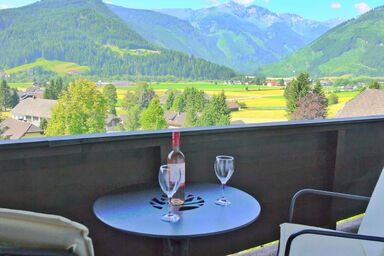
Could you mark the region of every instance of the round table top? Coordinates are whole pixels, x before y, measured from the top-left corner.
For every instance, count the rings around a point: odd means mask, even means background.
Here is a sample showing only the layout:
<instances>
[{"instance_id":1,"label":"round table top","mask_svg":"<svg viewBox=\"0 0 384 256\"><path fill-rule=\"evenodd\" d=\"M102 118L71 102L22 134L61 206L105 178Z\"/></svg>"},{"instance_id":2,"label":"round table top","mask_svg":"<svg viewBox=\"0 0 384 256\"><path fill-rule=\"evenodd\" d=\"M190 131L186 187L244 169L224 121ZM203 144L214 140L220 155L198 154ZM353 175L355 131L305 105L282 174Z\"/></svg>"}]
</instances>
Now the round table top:
<instances>
[{"instance_id":1,"label":"round table top","mask_svg":"<svg viewBox=\"0 0 384 256\"><path fill-rule=\"evenodd\" d=\"M161 220L162 215L168 212L167 200L159 188L127 192L115 193L101 197L95 203L93 208L96 216L104 223L114 228L122 231L139 235L161 238L186 238L199 237L220 234L239 229L250 224L258 218L261 208L257 200L248 194L238 189L232 187L226 186L225 191L225 197L232 202L230 206L220 206L215 204L215 200L221 196L221 185L203 183L187 184L185 194L186 200L184 205L173 209L182 218L176 223L169 223Z\"/></svg>"}]
</instances>

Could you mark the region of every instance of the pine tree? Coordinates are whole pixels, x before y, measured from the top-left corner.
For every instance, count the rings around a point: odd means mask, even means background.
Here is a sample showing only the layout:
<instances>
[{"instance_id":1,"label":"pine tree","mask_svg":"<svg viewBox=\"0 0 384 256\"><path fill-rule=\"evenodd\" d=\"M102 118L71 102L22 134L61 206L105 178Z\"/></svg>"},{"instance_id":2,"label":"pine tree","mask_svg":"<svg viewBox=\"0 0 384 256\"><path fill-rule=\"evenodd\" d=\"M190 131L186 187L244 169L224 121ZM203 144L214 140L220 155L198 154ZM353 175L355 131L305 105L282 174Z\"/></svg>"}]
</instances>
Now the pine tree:
<instances>
[{"instance_id":1,"label":"pine tree","mask_svg":"<svg viewBox=\"0 0 384 256\"><path fill-rule=\"evenodd\" d=\"M9 107L13 108L17 105L18 105L20 100L18 95L18 91L16 89L12 89L11 98L11 106Z\"/></svg>"},{"instance_id":2,"label":"pine tree","mask_svg":"<svg viewBox=\"0 0 384 256\"><path fill-rule=\"evenodd\" d=\"M202 114L202 116L198 122L199 126L222 126L229 125L231 116L230 115L230 111L227 106L226 102L226 98L224 92L221 93L221 94L213 96L210 103L205 108Z\"/></svg>"},{"instance_id":3,"label":"pine tree","mask_svg":"<svg viewBox=\"0 0 384 256\"><path fill-rule=\"evenodd\" d=\"M108 113L111 114L116 115L116 105L118 100L117 97L117 93L116 88L114 85L110 84L108 85L106 85L103 89L103 95L105 98L107 102L108 108Z\"/></svg>"},{"instance_id":4,"label":"pine tree","mask_svg":"<svg viewBox=\"0 0 384 256\"><path fill-rule=\"evenodd\" d=\"M175 91L171 90L170 90L167 95L166 103L165 103L164 107L166 110L170 110L172 108L176 95Z\"/></svg>"},{"instance_id":5,"label":"pine tree","mask_svg":"<svg viewBox=\"0 0 384 256\"><path fill-rule=\"evenodd\" d=\"M285 97L287 102L287 112L289 117L291 118L292 113L294 113L297 107L297 102L299 98L304 97L307 93L311 91L310 84L311 84L310 80L309 75L308 73L301 73L298 77L288 84L284 94Z\"/></svg>"},{"instance_id":6,"label":"pine tree","mask_svg":"<svg viewBox=\"0 0 384 256\"><path fill-rule=\"evenodd\" d=\"M1 80L3 81L0 84L0 111L5 111L9 108L12 107L11 91L6 81L5 80Z\"/></svg>"}]
</instances>

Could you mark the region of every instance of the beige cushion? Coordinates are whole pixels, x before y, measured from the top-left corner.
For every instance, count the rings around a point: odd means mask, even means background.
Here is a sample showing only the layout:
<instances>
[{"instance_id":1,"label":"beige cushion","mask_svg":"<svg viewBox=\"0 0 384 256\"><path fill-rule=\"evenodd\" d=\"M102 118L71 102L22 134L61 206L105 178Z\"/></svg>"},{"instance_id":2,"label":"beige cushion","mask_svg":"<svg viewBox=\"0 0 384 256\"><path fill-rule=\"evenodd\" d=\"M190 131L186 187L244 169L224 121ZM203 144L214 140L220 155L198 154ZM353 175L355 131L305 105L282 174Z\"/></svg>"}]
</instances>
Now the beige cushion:
<instances>
[{"instance_id":1,"label":"beige cushion","mask_svg":"<svg viewBox=\"0 0 384 256\"><path fill-rule=\"evenodd\" d=\"M361 243L359 240L340 238L307 234L297 237L293 242L291 248L290 255L293 256L360 256L365 256ZM281 227L280 244L279 243L280 249L279 256L284 256L286 244L288 239L291 235L303 230L311 229L312 230L320 230L331 231L336 232L332 230L320 228L309 226L294 224L286 223L279 226Z\"/></svg>"},{"instance_id":2,"label":"beige cushion","mask_svg":"<svg viewBox=\"0 0 384 256\"><path fill-rule=\"evenodd\" d=\"M79 256L94 256L92 241L88 236L89 231L86 227L80 224L59 216L24 211L5 209L0 209L0 244L4 246L49 249L60 249L71 250Z\"/></svg>"},{"instance_id":3,"label":"beige cushion","mask_svg":"<svg viewBox=\"0 0 384 256\"><path fill-rule=\"evenodd\" d=\"M384 169L376 185L367 208L358 232L359 234L366 235L384 237ZM384 255L384 243L380 243L364 242L364 248L368 255Z\"/></svg>"}]
</instances>

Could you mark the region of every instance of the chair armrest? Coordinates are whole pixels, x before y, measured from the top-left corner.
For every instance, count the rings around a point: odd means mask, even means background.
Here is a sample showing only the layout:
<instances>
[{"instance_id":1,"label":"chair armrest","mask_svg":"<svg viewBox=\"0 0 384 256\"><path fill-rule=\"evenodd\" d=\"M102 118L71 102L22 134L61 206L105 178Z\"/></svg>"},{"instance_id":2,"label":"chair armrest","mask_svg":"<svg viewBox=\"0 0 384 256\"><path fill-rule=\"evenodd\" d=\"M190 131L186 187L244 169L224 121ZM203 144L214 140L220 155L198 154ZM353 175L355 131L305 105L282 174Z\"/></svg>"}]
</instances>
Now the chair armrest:
<instances>
[{"instance_id":1,"label":"chair armrest","mask_svg":"<svg viewBox=\"0 0 384 256\"><path fill-rule=\"evenodd\" d=\"M290 206L289 218L289 222L292 222L293 218L294 211L297 198L303 195L308 194L312 194L316 195L332 197L339 198L355 200L364 201L369 201L370 197L355 195L342 193L327 191L312 189L305 189L298 191L293 197Z\"/></svg>"},{"instance_id":2,"label":"chair armrest","mask_svg":"<svg viewBox=\"0 0 384 256\"><path fill-rule=\"evenodd\" d=\"M303 230L294 234L291 235L288 239L286 245L284 256L289 256L293 240L302 235L309 234L313 235L326 236L336 237L349 239L360 240L369 241L380 242L384 243L384 237L369 236L350 233L340 232L331 231L315 230L307 229L309 230Z\"/></svg>"}]
</instances>

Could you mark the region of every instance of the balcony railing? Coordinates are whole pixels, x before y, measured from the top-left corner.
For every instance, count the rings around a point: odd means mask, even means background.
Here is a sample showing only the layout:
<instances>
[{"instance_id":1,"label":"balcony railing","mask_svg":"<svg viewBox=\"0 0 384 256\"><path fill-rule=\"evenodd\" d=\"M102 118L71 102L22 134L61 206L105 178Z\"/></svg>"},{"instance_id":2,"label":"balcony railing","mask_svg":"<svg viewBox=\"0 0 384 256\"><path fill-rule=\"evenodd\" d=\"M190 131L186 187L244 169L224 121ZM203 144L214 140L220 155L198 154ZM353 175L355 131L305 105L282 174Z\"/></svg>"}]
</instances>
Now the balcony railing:
<instances>
[{"instance_id":1,"label":"balcony railing","mask_svg":"<svg viewBox=\"0 0 384 256\"><path fill-rule=\"evenodd\" d=\"M236 171L229 185L243 189L258 199L262 207L262 214L256 222L248 227L225 235L191 239L191 255L223 255L243 250L279 238L279 224L288 220L289 199L297 190L309 187L370 196L384 163L384 116L379 117L250 125L182 130L182 149L186 156L187 182L218 182L213 170L213 158L220 153L234 155L236 159ZM111 229L97 220L92 211L92 205L97 198L112 190L137 184L157 183L157 171L170 149L170 131L144 132L49 138L20 141L0 141L0 205L4 208L20 209L61 215L84 224L89 228L97 255L143 255L160 255L164 244L161 240L130 235ZM298 222L328 227L334 226L336 221L364 211L364 204L324 199L313 201L308 197L300 201L295 218Z\"/></svg>"}]
</instances>

